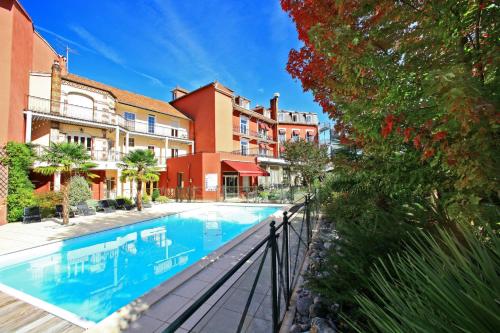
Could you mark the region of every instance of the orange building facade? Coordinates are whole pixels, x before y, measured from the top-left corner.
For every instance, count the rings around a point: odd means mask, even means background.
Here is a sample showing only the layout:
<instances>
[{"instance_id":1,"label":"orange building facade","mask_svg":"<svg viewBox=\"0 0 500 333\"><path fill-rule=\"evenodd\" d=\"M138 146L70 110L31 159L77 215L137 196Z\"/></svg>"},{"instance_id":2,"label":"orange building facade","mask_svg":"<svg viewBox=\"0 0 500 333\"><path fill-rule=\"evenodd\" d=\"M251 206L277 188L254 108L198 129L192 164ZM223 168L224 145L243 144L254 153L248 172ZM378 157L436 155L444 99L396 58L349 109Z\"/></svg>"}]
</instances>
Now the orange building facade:
<instances>
[{"instance_id":1,"label":"orange building facade","mask_svg":"<svg viewBox=\"0 0 500 333\"><path fill-rule=\"evenodd\" d=\"M24 116L22 111L26 105L26 101L29 89L29 75L31 71L50 71L53 61L57 60L62 64L63 72L65 67L64 59L56 53L50 45L35 31L32 20L20 3L15 0L0 0L0 39L1 43L0 52L0 114L2 118L0 125L0 146L2 147L9 141L24 142ZM0 165L0 224L6 223L6 203L8 170Z\"/></svg>"},{"instance_id":2,"label":"orange building facade","mask_svg":"<svg viewBox=\"0 0 500 333\"><path fill-rule=\"evenodd\" d=\"M270 173L259 163L259 158L265 157L278 160L277 126L278 95L273 98L269 109L261 106L250 109L250 100L242 96L236 95L234 91L217 82L213 82L191 92L178 87L172 90L172 105L193 119L194 131L195 153L191 156L182 157L167 160L168 188L175 188L194 187L197 192L196 196L204 200L217 200L238 197L254 189L266 179L270 177Z\"/></svg>"}]
</instances>

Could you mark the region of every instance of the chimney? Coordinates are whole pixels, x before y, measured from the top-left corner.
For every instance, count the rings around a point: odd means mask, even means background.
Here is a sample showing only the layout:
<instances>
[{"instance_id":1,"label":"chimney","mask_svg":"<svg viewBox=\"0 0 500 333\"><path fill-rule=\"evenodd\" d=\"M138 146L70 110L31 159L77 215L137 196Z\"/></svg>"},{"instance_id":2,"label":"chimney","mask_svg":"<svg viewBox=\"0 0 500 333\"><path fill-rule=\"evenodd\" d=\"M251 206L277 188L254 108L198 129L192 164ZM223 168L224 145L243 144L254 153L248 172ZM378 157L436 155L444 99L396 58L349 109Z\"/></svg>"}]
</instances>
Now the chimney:
<instances>
[{"instance_id":1,"label":"chimney","mask_svg":"<svg viewBox=\"0 0 500 333\"><path fill-rule=\"evenodd\" d=\"M178 86L175 87L175 88L171 90L172 94L172 100L176 100L176 99L181 97L189 93L189 91L185 89Z\"/></svg>"},{"instance_id":2,"label":"chimney","mask_svg":"<svg viewBox=\"0 0 500 333\"><path fill-rule=\"evenodd\" d=\"M51 113L59 113L59 108L61 96L61 68L58 60L55 60L52 66L51 79Z\"/></svg>"},{"instance_id":3,"label":"chimney","mask_svg":"<svg viewBox=\"0 0 500 333\"><path fill-rule=\"evenodd\" d=\"M272 99L270 100L271 118L271 119L275 120L279 119L278 118L279 103L278 102L280 94L278 93L274 93L274 95Z\"/></svg>"}]
</instances>

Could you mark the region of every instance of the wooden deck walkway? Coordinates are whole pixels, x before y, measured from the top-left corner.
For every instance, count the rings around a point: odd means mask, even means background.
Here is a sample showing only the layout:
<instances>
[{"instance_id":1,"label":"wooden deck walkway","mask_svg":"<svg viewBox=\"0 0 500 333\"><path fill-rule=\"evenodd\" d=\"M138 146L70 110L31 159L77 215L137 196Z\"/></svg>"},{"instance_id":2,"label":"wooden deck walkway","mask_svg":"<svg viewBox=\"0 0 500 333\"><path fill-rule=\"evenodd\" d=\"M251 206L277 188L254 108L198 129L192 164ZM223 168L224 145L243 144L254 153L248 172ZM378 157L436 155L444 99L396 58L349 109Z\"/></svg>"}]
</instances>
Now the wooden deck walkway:
<instances>
[{"instance_id":1,"label":"wooden deck walkway","mask_svg":"<svg viewBox=\"0 0 500 333\"><path fill-rule=\"evenodd\" d=\"M2 319L0 322L0 332L11 333L33 333L37 332L44 333L48 332L55 333L72 333L83 332L84 329L34 306L4 293L0 292L0 316Z\"/></svg>"}]
</instances>

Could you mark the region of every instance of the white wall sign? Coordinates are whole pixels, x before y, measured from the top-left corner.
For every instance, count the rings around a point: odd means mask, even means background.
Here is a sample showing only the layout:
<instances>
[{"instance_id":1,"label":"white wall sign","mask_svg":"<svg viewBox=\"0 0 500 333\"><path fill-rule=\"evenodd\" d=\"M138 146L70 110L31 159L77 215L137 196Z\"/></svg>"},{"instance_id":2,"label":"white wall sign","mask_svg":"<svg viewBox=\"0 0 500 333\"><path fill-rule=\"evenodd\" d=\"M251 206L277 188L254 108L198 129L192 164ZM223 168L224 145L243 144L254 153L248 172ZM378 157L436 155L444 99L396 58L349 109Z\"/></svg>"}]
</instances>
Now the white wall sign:
<instances>
[{"instance_id":1,"label":"white wall sign","mask_svg":"<svg viewBox=\"0 0 500 333\"><path fill-rule=\"evenodd\" d=\"M218 176L216 173L212 173L210 174L206 174L205 177L205 191L209 192L213 192L217 191L218 183Z\"/></svg>"}]
</instances>

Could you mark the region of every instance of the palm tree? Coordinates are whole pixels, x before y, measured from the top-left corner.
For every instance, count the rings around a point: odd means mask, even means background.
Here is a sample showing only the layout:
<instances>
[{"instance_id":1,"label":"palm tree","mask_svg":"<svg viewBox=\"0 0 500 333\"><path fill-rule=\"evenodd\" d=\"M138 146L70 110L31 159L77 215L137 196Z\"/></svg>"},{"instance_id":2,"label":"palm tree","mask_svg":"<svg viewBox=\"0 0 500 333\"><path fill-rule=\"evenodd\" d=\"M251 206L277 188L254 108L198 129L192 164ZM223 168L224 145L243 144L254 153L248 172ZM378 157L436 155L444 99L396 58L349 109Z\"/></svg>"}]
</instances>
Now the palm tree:
<instances>
[{"instance_id":1,"label":"palm tree","mask_svg":"<svg viewBox=\"0 0 500 333\"><path fill-rule=\"evenodd\" d=\"M159 177L159 170L156 168L157 162L152 151L139 149L130 152L122 158L122 162L118 166L123 169L121 179L121 181L136 181L137 187L136 200L137 208L140 212L142 209L142 187L144 182L158 181Z\"/></svg>"},{"instance_id":2,"label":"palm tree","mask_svg":"<svg viewBox=\"0 0 500 333\"><path fill-rule=\"evenodd\" d=\"M61 192L63 196L63 224L69 224L69 182L71 177L75 175L86 175L91 178L95 177L96 175L89 172L90 169L96 166L96 164L91 162L91 158L84 146L78 144L65 142L63 143L52 143L49 147L45 148L43 153L39 158L42 165L34 168L35 172L45 175L53 175L57 173L61 173L61 177L63 181L61 185Z\"/></svg>"}]
</instances>

